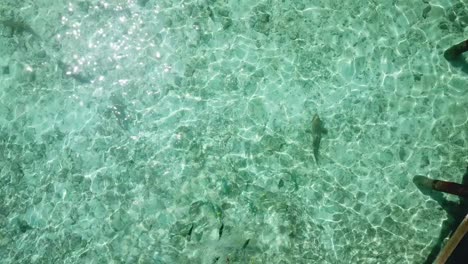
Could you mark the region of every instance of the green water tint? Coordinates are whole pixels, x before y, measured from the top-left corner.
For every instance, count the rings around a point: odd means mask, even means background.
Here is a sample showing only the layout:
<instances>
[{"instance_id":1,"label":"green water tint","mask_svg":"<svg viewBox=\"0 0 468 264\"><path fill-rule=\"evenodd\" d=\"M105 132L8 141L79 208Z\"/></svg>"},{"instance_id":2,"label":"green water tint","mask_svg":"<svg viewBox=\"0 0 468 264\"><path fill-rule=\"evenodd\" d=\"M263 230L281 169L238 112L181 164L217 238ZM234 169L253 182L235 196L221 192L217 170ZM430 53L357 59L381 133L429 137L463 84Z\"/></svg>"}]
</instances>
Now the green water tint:
<instances>
[{"instance_id":1,"label":"green water tint","mask_svg":"<svg viewBox=\"0 0 468 264\"><path fill-rule=\"evenodd\" d=\"M464 40L467 6L461 1L347 1L281 2L223 1L110 1L84 1L63 5L42 0L31 6L19 1L5 1L0 4L0 201L0 258L2 263L213 263L271 263L423 263L436 242L446 213L411 182L415 174L458 183L467 158L468 78L462 67L446 62L443 50ZM317 113L328 130L315 149L311 121ZM318 165L314 158L314 149L318 151Z\"/></svg>"}]
</instances>

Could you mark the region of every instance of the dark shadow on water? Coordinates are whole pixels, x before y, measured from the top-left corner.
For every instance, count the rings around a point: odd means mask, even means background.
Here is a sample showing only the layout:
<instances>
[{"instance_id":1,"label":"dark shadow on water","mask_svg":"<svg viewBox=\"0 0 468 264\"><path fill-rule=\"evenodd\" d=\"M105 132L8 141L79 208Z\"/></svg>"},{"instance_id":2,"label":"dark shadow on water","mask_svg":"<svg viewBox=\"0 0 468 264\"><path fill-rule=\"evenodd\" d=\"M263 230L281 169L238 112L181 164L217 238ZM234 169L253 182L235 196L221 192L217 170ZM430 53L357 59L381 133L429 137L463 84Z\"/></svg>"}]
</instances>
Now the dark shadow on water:
<instances>
[{"instance_id":1,"label":"dark shadow on water","mask_svg":"<svg viewBox=\"0 0 468 264\"><path fill-rule=\"evenodd\" d=\"M450 64L452 66L459 69L463 72L467 74L468 74L468 62L465 56L460 56L455 59L449 60L447 60Z\"/></svg>"},{"instance_id":2,"label":"dark shadow on water","mask_svg":"<svg viewBox=\"0 0 468 264\"><path fill-rule=\"evenodd\" d=\"M444 239L450 236L456 229L468 212L468 199L461 197L459 202L447 201L442 193L437 191L432 190L416 185L422 193L429 196L439 204L447 213L448 219L442 222L442 227L439 236L435 245L428 256L424 264L432 264L441 250L443 246ZM468 237L465 236L446 264L463 264L468 263ZM463 177L462 184L468 185L468 167Z\"/></svg>"}]
</instances>

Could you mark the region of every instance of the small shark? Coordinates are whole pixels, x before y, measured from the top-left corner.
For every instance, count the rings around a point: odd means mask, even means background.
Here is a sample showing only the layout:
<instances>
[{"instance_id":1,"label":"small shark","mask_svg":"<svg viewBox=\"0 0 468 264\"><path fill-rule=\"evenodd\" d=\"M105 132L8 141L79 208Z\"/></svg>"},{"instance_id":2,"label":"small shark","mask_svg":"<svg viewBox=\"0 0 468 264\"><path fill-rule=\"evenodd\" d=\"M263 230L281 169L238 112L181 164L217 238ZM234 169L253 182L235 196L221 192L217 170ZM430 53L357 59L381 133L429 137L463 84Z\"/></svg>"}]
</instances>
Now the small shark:
<instances>
[{"instance_id":1,"label":"small shark","mask_svg":"<svg viewBox=\"0 0 468 264\"><path fill-rule=\"evenodd\" d=\"M319 150L322 137L323 134L327 134L327 130L324 126L323 123L320 118L317 114L315 114L312 120L312 131L311 129L312 135L312 143L314 158L316 162L317 165L319 161Z\"/></svg>"},{"instance_id":2,"label":"small shark","mask_svg":"<svg viewBox=\"0 0 468 264\"><path fill-rule=\"evenodd\" d=\"M6 19L4 20L0 20L0 24L11 29L12 34L22 34L26 32L30 34L34 37L40 40L41 38L25 21L18 19L19 20L10 19Z\"/></svg>"},{"instance_id":3,"label":"small shark","mask_svg":"<svg viewBox=\"0 0 468 264\"><path fill-rule=\"evenodd\" d=\"M221 239L221 237L223 233L224 225L224 224L223 222L219 229L218 234L219 234L219 238L217 239Z\"/></svg>"},{"instance_id":4,"label":"small shark","mask_svg":"<svg viewBox=\"0 0 468 264\"><path fill-rule=\"evenodd\" d=\"M190 241L191 239L192 234L194 227L194 225L193 222L187 234L187 240Z\"/></svg>"}]
</instances>

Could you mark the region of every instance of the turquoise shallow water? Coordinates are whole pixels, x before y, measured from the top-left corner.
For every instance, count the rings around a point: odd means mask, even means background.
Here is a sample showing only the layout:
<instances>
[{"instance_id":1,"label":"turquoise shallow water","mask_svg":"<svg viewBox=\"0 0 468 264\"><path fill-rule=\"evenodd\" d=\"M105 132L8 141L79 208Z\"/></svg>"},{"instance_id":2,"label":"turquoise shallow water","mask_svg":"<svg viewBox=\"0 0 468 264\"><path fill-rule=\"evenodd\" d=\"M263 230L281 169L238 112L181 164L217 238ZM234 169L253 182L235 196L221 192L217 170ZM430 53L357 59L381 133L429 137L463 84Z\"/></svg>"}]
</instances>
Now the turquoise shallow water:
<instances>
[{"instance_id":1,"label":"turquoise shallow water","mask_svg":"<svg viewBox=\"0 0 468 264\"><path fill-rule=\"evenodd\" d=\"M467 38L468 4L462 1L296 1L292 4L278 1L117 1L53 1L40 0L28 5L4 0L1 5L0 69L0 263L422 263L438 240L441 224L448 216L437 203L421 193L411 181L416 174L459 182L468 160L468 75L447 63L441 54L446 48ZM329 132L321 138L318 163L313 156L312 117L318 114Z\"/></svg>"}]
</instances>

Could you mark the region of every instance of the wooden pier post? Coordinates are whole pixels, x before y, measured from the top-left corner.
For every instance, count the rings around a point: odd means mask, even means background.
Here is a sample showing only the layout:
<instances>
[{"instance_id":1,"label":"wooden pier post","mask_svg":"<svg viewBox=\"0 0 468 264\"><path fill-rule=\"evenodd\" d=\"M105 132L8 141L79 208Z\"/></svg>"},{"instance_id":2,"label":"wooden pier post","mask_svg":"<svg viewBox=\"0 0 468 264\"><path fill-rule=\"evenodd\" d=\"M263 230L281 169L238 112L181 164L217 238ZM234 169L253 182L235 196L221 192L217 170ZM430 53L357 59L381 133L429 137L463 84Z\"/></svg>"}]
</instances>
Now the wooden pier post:
<instances>
[{"instance_id":1,"label":"wooden pier post","mask_svg":"<svg viewBox=\"0 0 468 264\"><path fill-rule=\"evenodd\" d=\"M455 249L468 231L468 213L464 218L463 220L444 247L439 254L434 264L445 264L452 254Z\"/></svg>"}]
</instances>

